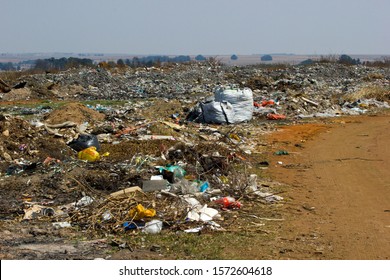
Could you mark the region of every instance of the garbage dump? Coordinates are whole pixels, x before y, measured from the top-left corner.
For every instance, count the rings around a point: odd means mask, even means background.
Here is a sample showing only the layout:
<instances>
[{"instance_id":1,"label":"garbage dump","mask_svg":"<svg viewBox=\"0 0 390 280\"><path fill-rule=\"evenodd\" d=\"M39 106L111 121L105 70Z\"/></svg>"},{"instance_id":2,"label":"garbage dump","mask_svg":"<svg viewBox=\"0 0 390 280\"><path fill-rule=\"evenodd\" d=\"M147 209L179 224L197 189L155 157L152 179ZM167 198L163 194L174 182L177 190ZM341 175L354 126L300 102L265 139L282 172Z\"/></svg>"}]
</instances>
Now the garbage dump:
<instances>
[{"instance_id":1,"label":"garbage dump","mask_svg":"<svg viewBox=\"0 0 390 280\"><path fill-rule=\"evenodd\" d=\"M145 243L130 244L116 241L117 236L126 239L146 238L173 233L174 236L212 234L219 238L218 233L260 232L266 220L278 221L283 218L276 208L285 202L282 185L267 181L263 171L279 162L280 168L288 168L288 160L295 154L282 148L275 149L264 141L266 135L278 129L277 125L308 121L312 118L325 118L356 114L366 114L388 108L390 70L360 66L328 65L321 64L270 69L258 66L234 67L198 63L186 65L170 65L158 67L129 69L118 72L101 69L70 69L64 72L29 75L16 82L3 81L0 96L3 105L0 111L0 203L1 220L14 232L21 232L20 242L29 242L33 236L38 242L57 242L67 234L92 238L94 248L101 246L108 250L113 247L142 249ZM4 240L5 252L27 258L50 258L50 254L29 255L15 245L9 246ZM67 252L62 258L82 258L83 254ZM22 88L7 87L22 81L26 82ZM278 160L269 160L274 155ZM39 229L30 229L38 224Z\"/></svg>"}]
</instances>

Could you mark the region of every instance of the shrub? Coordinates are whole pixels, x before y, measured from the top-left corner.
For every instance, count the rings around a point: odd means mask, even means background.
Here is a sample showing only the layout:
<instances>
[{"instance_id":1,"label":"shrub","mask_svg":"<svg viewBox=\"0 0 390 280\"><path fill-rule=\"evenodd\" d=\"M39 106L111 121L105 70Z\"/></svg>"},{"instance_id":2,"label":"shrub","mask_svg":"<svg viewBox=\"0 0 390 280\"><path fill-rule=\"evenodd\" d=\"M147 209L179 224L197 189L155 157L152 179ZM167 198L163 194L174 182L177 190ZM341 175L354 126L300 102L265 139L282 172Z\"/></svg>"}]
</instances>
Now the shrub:
<instances>
[{"instance_id":1,"label":"shrub","mask_svg":"<svg viewBox=\"0 0 390 280\"><path fill-rule=\"evenodd\" d=\"M347 55L344 54L339 57L338 62L339 63L347 65L356 65L361 64L360 61L360 59L354 59Z\"/></svg>"},{"instance_id":2,"label":"shrub","mask_svg":"<svg viewBox=\"0 0 390 280\"><path fill-rule=\"evenodd\" d=\"M206 58L202 55L197 55L195 58L196 61L206 61Z\"/></svg>"},{"instance_id":3,"label":"shrub","mask_svg":"<svg viewBox=\"0 0 390 280\"><path fill-rule=\"evenodd\" d=\"M273 59L271 55L264 55L261 57L261 61L272 61Z\"/></svg>"}]
</instances>

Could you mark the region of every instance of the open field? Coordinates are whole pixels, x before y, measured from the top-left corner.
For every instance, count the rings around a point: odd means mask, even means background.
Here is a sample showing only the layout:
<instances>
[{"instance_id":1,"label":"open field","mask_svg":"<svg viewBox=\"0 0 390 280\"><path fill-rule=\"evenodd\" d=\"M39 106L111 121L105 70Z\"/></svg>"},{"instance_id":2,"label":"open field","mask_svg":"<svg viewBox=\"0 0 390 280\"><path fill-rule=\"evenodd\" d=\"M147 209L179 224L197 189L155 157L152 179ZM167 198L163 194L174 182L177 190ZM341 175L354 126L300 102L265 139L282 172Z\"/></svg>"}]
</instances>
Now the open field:
<instances>
[{"instance_id":1,"label":"open field","mask_svg":"<svg viewBox=\"0 0 390 280\"><path fill-rule=\"evenodd\" d=\"M235 65L242 66L261 63L266 64L298 64L306 59L318 60L322 57L339 57L339 55L333 54L271 54L273 60L270 62L262 62L260 58L266 54L236 54L239 58L236 60L231 60L231 55L205 54L203 55L207 58L212 57L227 65ZM17 63L22 61L51 58L52 57L56 58L69 57L88 58L98 63L102 61L116 61L119 59L132 59L135 57L142 57L147 55L140 54L136 55L128 54L89 54L67 53L47 53L25 54L12 54L4 53L0 55L0 62L10 62ZM381 54L375 55L357 54L355 55L349 55L355 59L359 59L362 61L372 61L379 60L385 56L390 56ZM196 55L192 55L191 58L194 59Z\"/></svg>"}]
</instances>

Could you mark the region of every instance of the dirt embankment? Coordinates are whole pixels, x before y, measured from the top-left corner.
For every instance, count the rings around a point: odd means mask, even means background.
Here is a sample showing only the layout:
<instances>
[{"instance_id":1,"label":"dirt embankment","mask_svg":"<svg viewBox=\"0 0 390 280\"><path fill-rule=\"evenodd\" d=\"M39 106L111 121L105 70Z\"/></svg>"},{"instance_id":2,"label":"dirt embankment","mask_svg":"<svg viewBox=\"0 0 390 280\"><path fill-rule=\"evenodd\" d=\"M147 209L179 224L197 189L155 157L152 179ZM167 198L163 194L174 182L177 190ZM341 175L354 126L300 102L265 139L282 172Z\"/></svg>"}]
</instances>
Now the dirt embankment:
<instances>
[{"instance_id":1,"label":"dirt embankment","mask_svg":"<svg viewBox=\"0 0 390 280\"><path fill-rule=\"evenodd\" d=\"M270 139L275 145L290 151L288 156L274 156L274 162L280 161L284 164L271 165L270 172L275 179L292 186L286 195L288 199L285 210L290 218L284 225L286 237L283 241L290 246L285 257L297 259L317 258L326 259L390 259L390 150L389 146L390 132L390 116L365 116L336 120L329 125L308 124L285 128L272 135ZM308 239L312 240L308 247Z\"/></svg>"}]
</instances>

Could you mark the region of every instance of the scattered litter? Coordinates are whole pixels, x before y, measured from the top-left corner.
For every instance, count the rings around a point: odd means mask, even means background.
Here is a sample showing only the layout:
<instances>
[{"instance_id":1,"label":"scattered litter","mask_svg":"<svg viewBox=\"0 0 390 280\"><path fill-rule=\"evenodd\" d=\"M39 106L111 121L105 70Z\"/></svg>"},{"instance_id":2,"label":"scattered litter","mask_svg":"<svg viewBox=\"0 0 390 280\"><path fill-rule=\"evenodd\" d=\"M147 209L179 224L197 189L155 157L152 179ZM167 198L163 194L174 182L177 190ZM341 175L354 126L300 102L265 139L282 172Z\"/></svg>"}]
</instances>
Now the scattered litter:
<instances>
[{"instance_id":1,"label":"scattered litter","mask_svg":"<svg viewBox=\"0 0 390 280\"><path fill-rule=\"evenodd\" d=\"M131 187L115 192L110 194L109 197L118 199L122 198L127 197L131 194L133 194L137 192L141 192L142 194L142 189L140 187L136 186L132 187Z\"/></svg>"},{"instance_id":2,"label":"scattered litter","mask_svg":"<svg viewBox=\"0 0 390 280\"><path fill-rule=\"evenodd\" d=\"M193 228L184 230L185 233L199 233L203 228L203 226L201 226L199 227Z\"/></svg>"},{"instance_id":3,"label":"scattered litter","mask_svg":"<svg viewBox=\"0 0 390 280\"><path fill-rule=\"evenodd\" d=\"M183 126L180 126L180 125L165 121L161 121L161 123L162 123L173 129L177 131L181 131L183 128Z\"/></svg>"},{"instance_id":4,"label":"scattered litter","mask_svg":"<svg viewBox=\"0 0 390 280\"><path fill-rule=\"evenodd\" d=\"M288 151L284 150L279 150L274 153L276 155L289 155Z\"/></svg>"},{"instance_id":5,"label":"scattered litter","mask_svg":"<svg viewBox=\"0 0 390 280\"><path fill-rule=\"evenodd\" d=\"M71 148L78 152L79 152L93 146L94 147L96 148L96 151L100 151L100 145L97 136L89 134L80 134L78 138L73 140L67 144L71 147Z\"/></svg>"},{"instance_id":6,"label":"scattered litter","mask_svg":"<svg viewBox=\"0 0 390 280\"><path fill-rule=\"evenodd\" d=\"M303 101L304 101L312 105L317 107L318 105L319 107L319 104L315 102L304 97L301 97Z\"/></svg>"},{"instance_id":7,"label":"scattered litter","mask_svg":"<svg viewBox=\"0 0 390 280\"><path fill-rule=\"evenodd\" d=\"M87 148L79 152L78 153L78 157L80 160L84 160L92 162L96 161L100 159L100 155L98 151L97 153L96 147L92 146L92 147Z\"/></svg>"},{"instance_id":8,"label":"scattered litter","mask_svg":"<svg viewBox=\"0 0 390 280\"><path fill-rule=\"evenodd\" d=\"M272 120L282 120L286 119L286 116L282 114L278 114L268 113L267 115L267 119Z\"/></svg>"},{"instance_id":9,"label":"scattered litter","mask_svg":"<svg viewBox=\"0 0 390 280\"><path fill-rule=\"evenodd\" d=\"M161 232L163 225L162 221L158 220L152 220L149 222L145 223L145 225L143 229L144 232L150 234L156 234Z\"/></svg>"},{"instance_id":10,"label":"scattered litter","mask_svg":"<svg viewBox=\"0 0 390 280\"><path fill-rule=\"evenodd\" d=\"M142 190L145 192L157 191L160 190L167 189L168 185L168 181L163 179L163 180L158 179L160 180L144 180L142 183Z\"/></svg>"},{"instance_id":11,"label":"scattered litter","mask_svg":"<svg viewBox=\"0 0 390 280\"><path fill-rule=\"evenodd\" d=\"M68 222L53 222L52 224L56 229L65 228L71 227L71 224Z\"/></svg>"},{"instance_id":12,"label":"scattered litter","mask_svg":"<svg viewBox=\"0 0 390 280\"><path fill-rule=\"evenodd\" d=\"M54 209L52 208L39 205L35 204L36 205L31 205L33 206L29 208L24 210L25 214L23 218L23 220L28 220L35 219L39 217L46 216L54 216L56 213Z\"/></svg>"},{"instance_id":13,"label":"scattered litter","mask_svg":"<svg viewBox=\"0 0 390 280\"><path fill-rule=\"evenodd\" d=\"M207 207L207 205L200 206L202 205L198 204L194 206L192 206L192 209L188 212L187 217L188 220L195 221L200 221L205 222L210 221L216 216L219 214L217 209Z\"/></svg>"},{"instance_id":14,"label":"scattered litter","mask_svg":"<svg viewBox=\"0 0 390 280\"><path fill-rule=\"evenodd\" d=\"M222 209L226 210L227 209L239 209L243 206L242 205L239 201L236 201L236 199L232 197L224 197L214 200L214 203L220 205Z\"/></svg>"},{"instance_id":15,"label":"scattered litter","mask_svg":"<svg viewBox=\"0 0 390 280\"><path fill-rule=\"evenodd\" d=\"M137 138L140 140L169 140L173 141L177 140L172 136L158 135L142 135Z\"/></svg>"},{"instance_id":16,"label":"scattered litter","mask_svg":"<svg viewBox=\"0 0 390 280\"><path fill-rule=\"evenodd\" d=\"M164 167L159 167L159 171L163 174L163 178L166 179L171 183L173 183L181 179L186 175L186 171L181 167L176 165L168 165Z\"/></svg>"},{"instance_id":17,"label":"scattered litter","mask_svg":"<svg viewBox=\"0 0 390 280\"><path fill-rule=\"evenodd\" d=\"M145 222L124 222L123 225L123 227L125 231L130 230L137 229L141 229L145 227Z\"/></svg>"},{"instance_id":18,"label":"scattered litter","mask_svg":"<svg viewBox=\"0 0 390 280\"><path fill-rule=\"evenodd\" d=\"M75 203L75 206L81 208L79 207L84 207L89 205L93 203L93 201L94 201L92 197L88 196L85 196L80 199L80 200Z\"/></svg>"},{"instance_id":19,"label":"scattered litter","mask_svg":"<svg viewBox=\"0 0 390 280\"><path fill-rule=\"evenodd\" d=\"M148 209L143 206L140 204L137 205L137 206L133 208L129 211L128 216L132 219L137 221L146 218L151 218L155 216L156 214L156 210L154 209Z\"/></svg>"},{"instance_id":20,"label":"scattered litter","mask_svg":"<svg viewBox=\"0 0 390 280\"><path fill-rule=\"evenodd\" d=\"M112 215L110 211L108 210L106 210L102 215L103 220L106 221L110 220L112 217Z\"/></svg>"}]
</instances>

